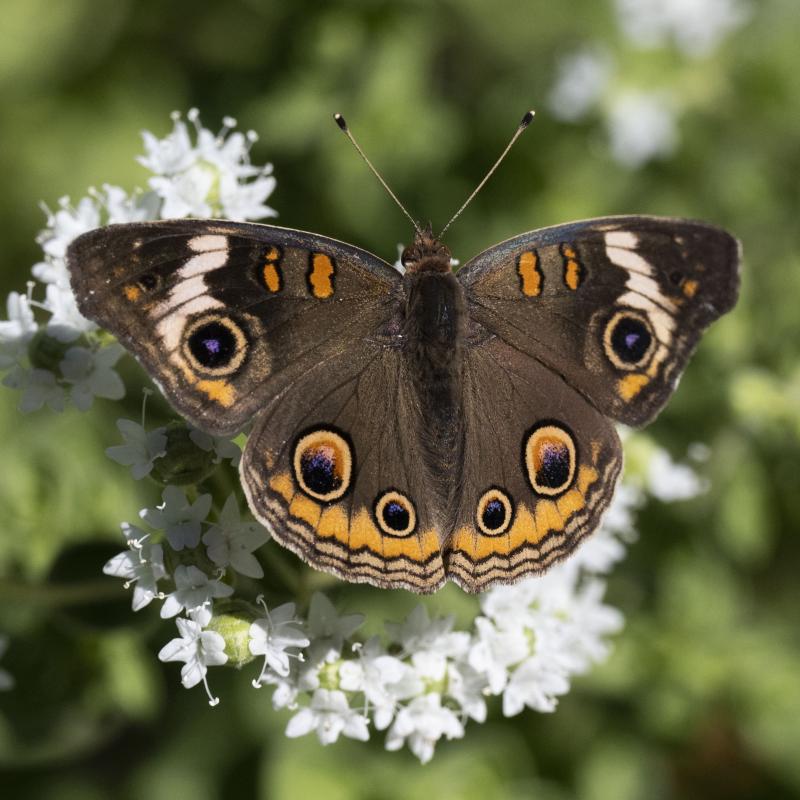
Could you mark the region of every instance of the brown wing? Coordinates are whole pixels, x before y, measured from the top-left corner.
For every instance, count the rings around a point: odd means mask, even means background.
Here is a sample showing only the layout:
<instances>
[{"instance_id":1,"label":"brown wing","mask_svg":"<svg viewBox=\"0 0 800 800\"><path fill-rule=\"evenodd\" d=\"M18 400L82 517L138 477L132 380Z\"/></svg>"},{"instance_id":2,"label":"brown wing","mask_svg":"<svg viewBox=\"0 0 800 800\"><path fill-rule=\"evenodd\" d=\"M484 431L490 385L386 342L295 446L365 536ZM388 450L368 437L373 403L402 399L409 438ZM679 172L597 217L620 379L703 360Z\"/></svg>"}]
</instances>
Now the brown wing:
<instances>
[{"instance_id":1,"label":"brown wing","mask_svg":"<svg viewBox=\"0 0 800 800\"><path fill-rule=\"evenodd\" d=\"M107 226L78 237L68 250L68 262L74 290L82 313L116 335L137 357L161 387L173 406L194 423L216 434L239 430L265 403L312 366L338 356L379 329L395 313L400 276L391 266L362 250L322 236L265 225L199 220L168 221Z\"/></svg>"},{"instance_id":2,"label":"brown wing","mask_svg":"<svg viewBox=\"0 0 800 800\"><path fill-rule=\"evenodd\" d=\"M571 553L583 539L594 531L611 498L622 463L622 450L613 425L556 373L496 337L488 335L481 343L472 345L466 353L464 375L464 461L452 531L444 551L446 575L468 591L479 592L497 583L510 583L528 575L541 573Z\"/></svg>"},{"instance_id":3,"label":"brown wing","mask_svg":"<svg viewBox=\"0 0 800 800\"><path fill-rule=\"evenodd\" d=\"M466 264L457 274L466 289L470 316L475 322L560 375L602 413L627 424L640 425L652 419L665 404L706 326L734 306L738 293L739 243L724 230L702 223L665 218L635 216L601 218L529 232L491 248Z\"/></svg>"},{"instance_id":4,"label":"brown wing","mask_svg":"<svg viewBox=\"0 0 800 800\"><path fill-rule=\"evenodd\" d=\"M418 404L397 337L363 344L349 353L312 368L266 407L257 419L242 460L241 476L251 509L277 540L312 565L349 581L370 583L383 588L403 588L422 593L434 592L445 580L441 554L442 532L437 519L441 510L435 507L420 455L419 432L423 429Z\"/></svg>"}]
</instances>

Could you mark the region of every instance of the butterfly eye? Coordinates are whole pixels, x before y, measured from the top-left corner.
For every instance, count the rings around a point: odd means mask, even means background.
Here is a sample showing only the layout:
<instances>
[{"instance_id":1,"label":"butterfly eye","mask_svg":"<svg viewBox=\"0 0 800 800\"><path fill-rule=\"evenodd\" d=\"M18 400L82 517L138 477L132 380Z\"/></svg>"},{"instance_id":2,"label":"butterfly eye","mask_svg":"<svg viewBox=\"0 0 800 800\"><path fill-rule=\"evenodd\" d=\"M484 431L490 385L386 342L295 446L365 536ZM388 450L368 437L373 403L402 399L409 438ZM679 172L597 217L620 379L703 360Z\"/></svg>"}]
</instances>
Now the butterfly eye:
<instances>
[{"instance_id":1,"label":"butterfly eye","mask_svg":"<svg viewBox=\"0 0 800 800\"><path fill-rule=\"evenodd\" d=\"M629 310L616 312L605 328L603 341L606 354L610 361L618 368L627 370L639 368L648 361L654 349L656 342L651 325L646 316Z\"/></svg>"},{"instance_id":2,"label":"butterfly eye","mask_svg":"<svg viewBox=\"0 0 800 800\"><path fill-rule=\"evenodd\" d=\"M329 429L318 429L301 437L295 445L293 461L295 478L302 491L314 499L324 502L329 502L340 499L350 487L353 461L351 446L343 436L337 432Z\"/></svg>"},{"instance_id":3,"label":"butterfly eye","mask_svg":"<svg viewBox=\"0 0 800 800\"><path fill-rule=\"evenodd\" d=\"M497 488L492 488L485 492L478 501L476 519L478 528L486 535L490 536L503 534L508 530L513 518L513 507L511 499L507 493Z\"/></svg>"},{"instance_id":4,"label":"butterfly eye","mask_svg":"<svg viewBox=\"0 0 800 800\"><path fill-rule=\"evenodd\" d=\"M571 484L575 473L577 457L576 447L573 435L563 426L555 421L538 424L524 439L523 458L528 479L534 491L539 495L552 496L561 494L567 490Z\"/></svg>"},{"instance_id":5,"label":"butterfly eye","mask_svg":"<svg viewBox=\"0 0 800 800\"><path fill-rule=\"evenodd\" d=\"M216 376L226 376L237 370L244 360L248 346L247 338L242 328L230 318L214 315L203 317L189 325L184 335L184 353L194 369L205 374Z\"/></svg>"},{"instance_id":6,"label":"butterfly eye","mask_svg":"<svg viewBox=\"0 0 800 800\"><path fill-rule=\"evenodd\" d=\"M383 532L391 536L408 536L413 532L416 526L416 514L414 506L410 499L396 490L388 490L379 495L375 502L374 513L379 526Z\"/></svg>"}]
</instances>

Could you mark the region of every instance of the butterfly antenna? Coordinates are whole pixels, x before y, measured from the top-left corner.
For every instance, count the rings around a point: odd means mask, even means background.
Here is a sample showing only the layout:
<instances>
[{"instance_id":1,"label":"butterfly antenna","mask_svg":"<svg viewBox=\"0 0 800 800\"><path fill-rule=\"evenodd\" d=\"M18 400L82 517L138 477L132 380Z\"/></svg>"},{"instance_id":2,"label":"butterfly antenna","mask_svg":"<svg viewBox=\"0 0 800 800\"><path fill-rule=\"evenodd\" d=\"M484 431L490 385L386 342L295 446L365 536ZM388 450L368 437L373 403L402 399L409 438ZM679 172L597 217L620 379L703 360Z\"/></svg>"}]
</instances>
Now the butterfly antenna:
<instances>
[{"instance_id":1,"label":"butterfly antenna","mask_svg":"<svg viewBox=\"0 0 800 800\"><path fill-rule=\"evenodd\" d=\"M533 110L529 110L523 117L511 139L499 157L483 179L445 226L437 238L441 239L444 234L452 224L461 214L488 181L504 159L518 138L533 120L535 113Z\"/></svg>"},{"instance_id":2,"label":"butterfly antenna","mask_svg":"<svg viewBox=\"0 0 800 800\"><path fill-rule=\"evenodd\" d=\"M350 131L344 118L341 114L335 113L333 116L337 124L355 148L361 157L379 181L386 191L405 215L411 222L416 232L421 234L422 232L418 224L412 217L370 161L357 142Z\"/></svg>"}]
</instances>

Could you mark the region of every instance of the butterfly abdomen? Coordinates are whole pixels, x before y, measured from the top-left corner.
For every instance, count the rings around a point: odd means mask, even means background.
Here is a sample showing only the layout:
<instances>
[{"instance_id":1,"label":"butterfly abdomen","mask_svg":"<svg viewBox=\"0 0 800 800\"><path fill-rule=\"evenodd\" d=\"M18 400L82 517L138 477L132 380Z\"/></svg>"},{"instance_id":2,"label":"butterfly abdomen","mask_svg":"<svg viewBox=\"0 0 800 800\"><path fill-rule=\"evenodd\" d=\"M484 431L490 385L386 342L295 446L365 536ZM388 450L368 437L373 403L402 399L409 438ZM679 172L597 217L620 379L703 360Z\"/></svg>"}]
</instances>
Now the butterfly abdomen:
<instances>
[{"instance_id":1,"label":"butterfly abdomen","mask_svg":"<svg viewBox=\"0 0 800 800\"><path fill-rule=\"evenodd\" d=\"M434 476L441 477L443 485L452 485L452 469L460 463L462 451L461 409L463 362L463 345L465 336L466 314L463 288L452 273L427 271L406 274L405 285L407 299L404 338L406 355L423 421L422 446L426 461Z\"/></svg>"}]
</instances>

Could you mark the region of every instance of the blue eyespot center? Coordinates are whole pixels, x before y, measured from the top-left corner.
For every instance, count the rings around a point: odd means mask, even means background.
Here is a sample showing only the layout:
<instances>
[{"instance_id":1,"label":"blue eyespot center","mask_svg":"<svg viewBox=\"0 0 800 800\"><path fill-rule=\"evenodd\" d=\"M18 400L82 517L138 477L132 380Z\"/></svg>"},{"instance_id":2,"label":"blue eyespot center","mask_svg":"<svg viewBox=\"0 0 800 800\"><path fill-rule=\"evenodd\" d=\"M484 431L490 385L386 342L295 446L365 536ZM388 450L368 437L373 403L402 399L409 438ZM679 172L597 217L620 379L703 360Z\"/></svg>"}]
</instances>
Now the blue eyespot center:
<instances>
[{"instance_id":1,"label":"blue eyespot center","mask_svg":"<svg viewBox=\"0 0 800 800\"><path fill-rule=\"evenodd\" d=\"M539 485L549 489L558 489L568 482L571 472L571 455L569 449L564 443L556 441L549 441L543 443L540 449L540 459L538 468L536 472L536 480Z\"/></svg>"},{"instance_id":2,"label":"blue eyespot center","mask_svg":"<svg viewBox=\"0 0 800 800\"><path fill-rule=\"evenodd\" d=\"M391 500L384 505L382 512L383 521L390 529L397 531L404 531L409 527L410 519L409 510L398 502L394 500Z\"/></svg>"},{"instance_id":3,"label":"blue eyespot center","mask_svg":"<svg viewBox=\"0 0 800 800\"><path fill-rule=\"evenodd\" d=\"M646 324L638 318L630 316L623 316L616 323L611 334L611 342L614 352L621 361L628 364L638 364L646 355L652 342L652 335Z\"/></svg>"},{"instance_id":4,"label":"blue eyespot center","mask_svg":"<svg viewBox=\"0 0 800 800\"><path fill-rule=\"evenodd\" d=\"M209 369L213 369L226 366L236 354L237 346L237 339L232 330L226 325L215 320L199 327L190 335L188 344L191 353L201 366Z\"/></svg>"},{"instance_id":5,"label":"blue eyespot center","mask_svg":"<svg viewBox=\"0 0 800 800\"><path fill-rule=\"evenodd\" d=\"M301 455L300 464L303 481L309 489L321 495L325 495L335 491L341 487L342 479L337 473L336 454L334 448L323 444L315 447L310 447Z\"/></svg>"},{"instance_id":6,"label":"blue eyespot center","mask_svg":"<svg viewBox=\"0 0 800 800\"><path fill-rule=\"evenodd\" d=\"M506 520L506 509L501 501L495 498L490 500L485 505L482 516L482 521L485 527L490 530L496 530L502 527Z\"/></svg>"}]
</instances>

